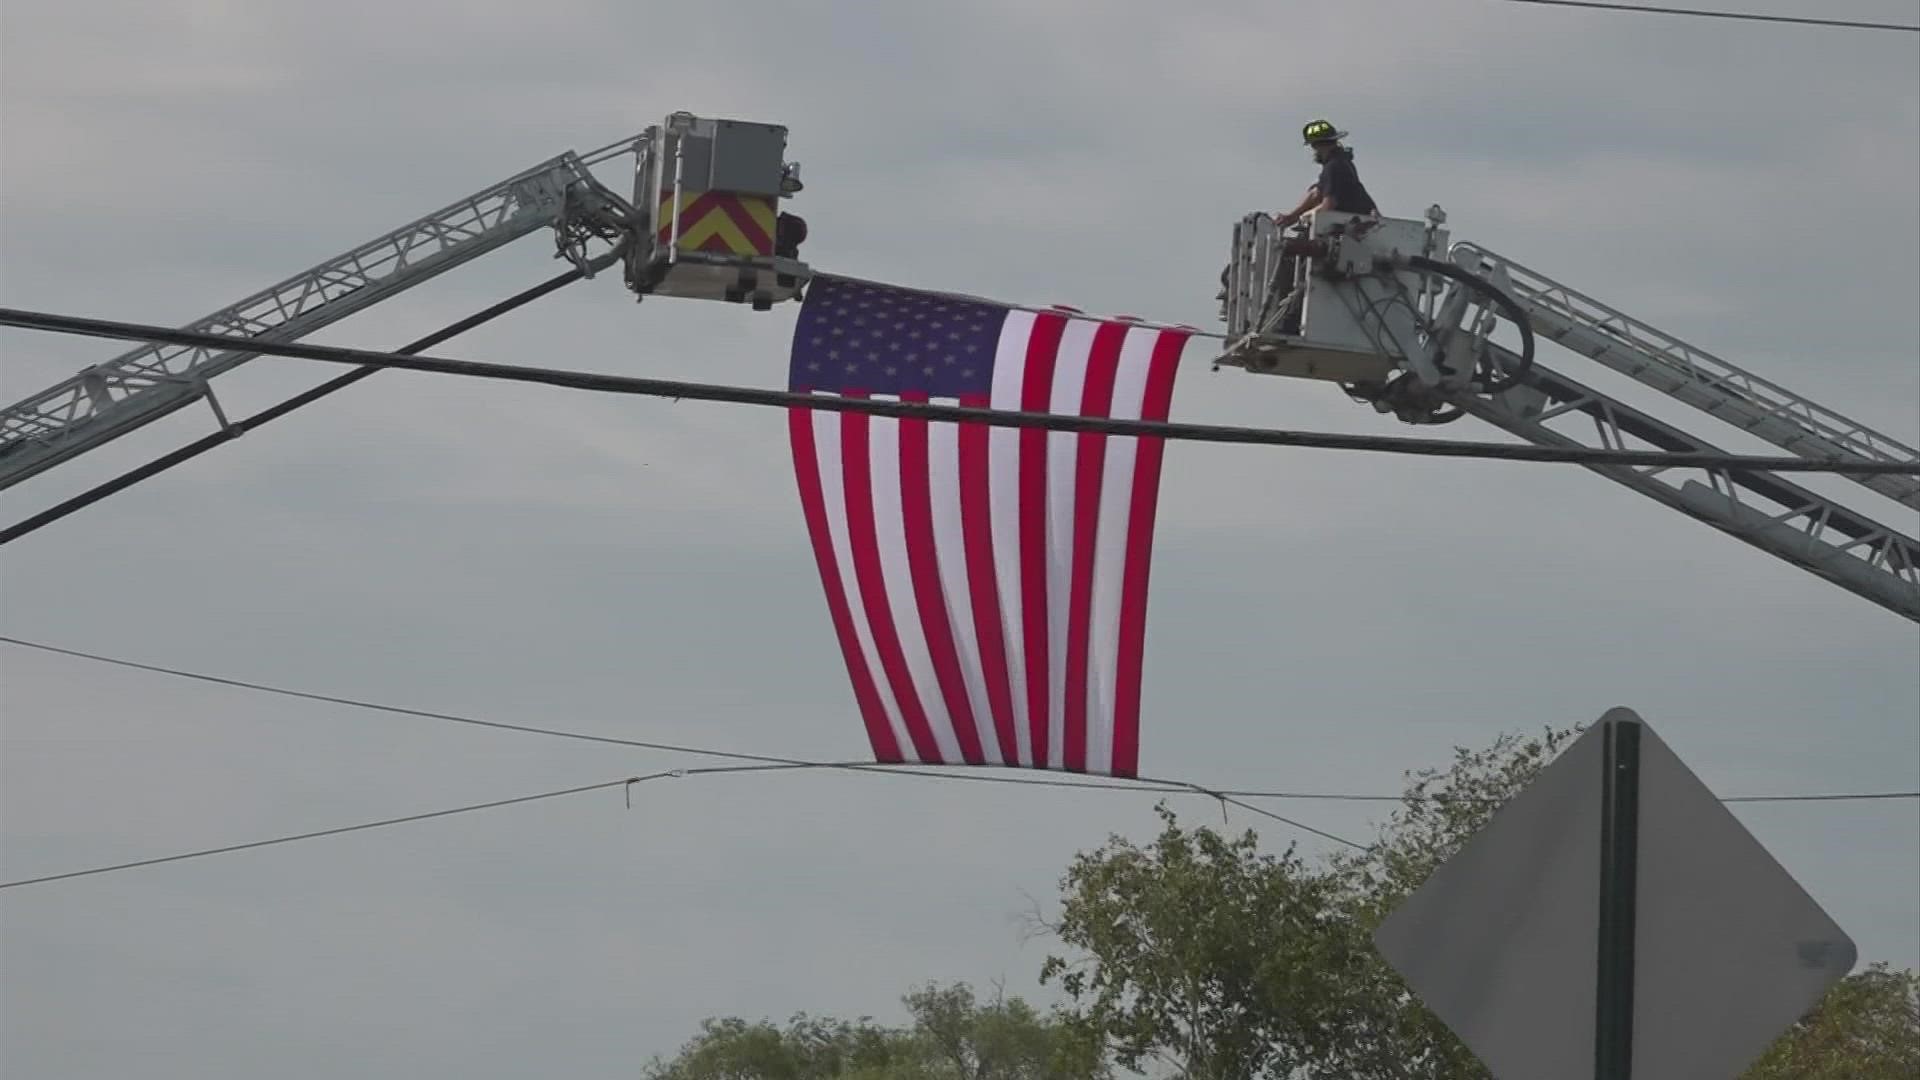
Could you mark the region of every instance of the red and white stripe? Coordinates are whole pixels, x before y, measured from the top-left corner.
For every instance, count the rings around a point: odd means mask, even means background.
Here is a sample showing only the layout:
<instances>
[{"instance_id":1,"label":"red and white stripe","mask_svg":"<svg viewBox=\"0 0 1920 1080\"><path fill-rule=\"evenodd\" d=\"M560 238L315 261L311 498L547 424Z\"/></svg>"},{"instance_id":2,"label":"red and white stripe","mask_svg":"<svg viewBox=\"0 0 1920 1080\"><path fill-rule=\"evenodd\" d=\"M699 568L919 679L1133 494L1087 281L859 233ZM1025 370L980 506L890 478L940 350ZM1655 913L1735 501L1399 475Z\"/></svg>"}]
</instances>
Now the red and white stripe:
<instances>
[{"instance_id":1,"label":"red and white stripe","mask_svg":"<svg viewBox=\"0 0 1920 1080\"><path fill-rule=\"evenodd\" d=\"M794 408L789 422L799 490L832 618L877 761L1006 765L1128 776L1137 775L1140 691L1151 546L1163 440L936 422ZM1165 420L1188 331L1009 310L999 339L991 396L945 403L1131 419Z\"/></svg>"}]
</instances>

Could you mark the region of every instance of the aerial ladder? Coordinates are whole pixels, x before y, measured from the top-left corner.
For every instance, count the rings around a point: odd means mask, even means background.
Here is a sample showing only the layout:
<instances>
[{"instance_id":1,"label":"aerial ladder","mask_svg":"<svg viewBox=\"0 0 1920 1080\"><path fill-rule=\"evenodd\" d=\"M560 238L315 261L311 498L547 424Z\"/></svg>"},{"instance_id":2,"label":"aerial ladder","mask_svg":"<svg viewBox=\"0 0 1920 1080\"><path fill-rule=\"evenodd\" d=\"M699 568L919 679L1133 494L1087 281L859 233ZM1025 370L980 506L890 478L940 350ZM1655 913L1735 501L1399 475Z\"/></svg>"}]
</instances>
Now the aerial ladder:
<instances>
[{"instance_id":1,"label":"aerial ladder","mask_svg":"<svg viewBox=\"0 0 1920 1080\"><path fill-rule=\"evenodd\" d=\"M1220 297L1226 344L1214 367L1336 382L1352 397L1412 424L1445 424L1471 415L1538 446L1724 454L1711 442L1536 362L1536 337L1544 337L1788 452L1806 459L1918 465L1917 450L1482 246L1449 240L1444 210L1435 205L1422 221L1319 211L1285 231L1265 214L1250 214L1236 224ZM1920 623L1920 542L1844 504L1773 473L1748 469L1592 464L1595 472ZM1910 511L1920 510L1920 475L1848 474L1850 480Z\"/></svg>"},{"instance_id":2,"label":"aerial ladder","mask_svg":"<svg viewBox=\"0 0 1920 1080\"><path fill-rule=\"evenodd\" d=\"M1260 213L1236 222L1221 295L1225 345L1214 366L1339 383L1349 395L1411 424L1442 424L1472 415L1536 445L1719 454L1714 444L1535 362L1536 335L1553 341L1802 458L1915 465L1920 452L1485 248L1451 241L1437 205L1421 221L1318 211L1287 231ZM534 232L551 229L557 254L585 277L617 265L634 297L667 296L746 304L759 312L802 295L812 271L797 255L806 224L778 206L802 190L798 164L785 160L785 127L676 113L639 134L587 154L564 153L187 325L186 329L233 338L221 349L154 344L136 348L0 410L0 490L204 399L223 428L227 423L210 382L255 356L248 344L292 342ZM1920 543L1848 506L1772 473L1750 469L1591 464L1595 472L1920 623ZM1920 475L1876 474L1849 478L1910 510L1920 509ZM600 182L592 167L632 157L630 198Z\"/></svg>"},{"instance_id":3,"label":"aerial ladder","mask_svg":"<svg viewBox=\"0 0 1920 1080\"><path fill-rule=\"evenodd\" d=\"M762 311L800 294L811 272L797 256L805 222L777 208L801 190L798 164L785 160L786 130L783 126L699 117L680 111L639 134L584 155L569 152L525 170L187 325L187 330L233 337L232 347L216 349L154 344L135 348L0 410L0 490L202 400L219 424L227 425L211 380L253 358L248 342L283 343L297 340L535 232L551 229L557 254L588 277L618 264L635 297L666 296L743 303ZM603 185L591 168L631 157L631 198Z\"/></svg>"}]
</instances>

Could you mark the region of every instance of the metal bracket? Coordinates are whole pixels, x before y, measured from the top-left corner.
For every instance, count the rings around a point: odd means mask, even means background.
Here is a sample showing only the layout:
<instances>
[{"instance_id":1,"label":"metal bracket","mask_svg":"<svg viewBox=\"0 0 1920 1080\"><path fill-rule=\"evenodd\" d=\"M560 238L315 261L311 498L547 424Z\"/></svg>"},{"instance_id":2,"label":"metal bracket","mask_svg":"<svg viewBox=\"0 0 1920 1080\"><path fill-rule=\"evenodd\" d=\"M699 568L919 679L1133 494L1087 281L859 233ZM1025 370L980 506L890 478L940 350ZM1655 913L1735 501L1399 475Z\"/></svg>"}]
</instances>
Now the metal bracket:
<instances>
[{"instance_id":1,"label":"metal bracket","mask_svg":"<svg viewBox=\"0 0 1920 1080\"><path fill-rule=\"evenodd\" d=\"M685 143L694 119L691 114L680 112L670 116L669 127L674 137L674 168L672 212L667 260L669 267L678 263L678 249L683 191Z\"/></svg>"},{"instance_id":2,"label":"metal bracket","mask_svg":"<svg viewBox=\"0 0 1920 1080\"><path fill-rule=\"evenodd\" d=\"M210 381L203 376L191 376L187 381L194 385L197 391L207 402L222 432L233 434L237 433L213 391Z\"/></svg>"}]
</instances>

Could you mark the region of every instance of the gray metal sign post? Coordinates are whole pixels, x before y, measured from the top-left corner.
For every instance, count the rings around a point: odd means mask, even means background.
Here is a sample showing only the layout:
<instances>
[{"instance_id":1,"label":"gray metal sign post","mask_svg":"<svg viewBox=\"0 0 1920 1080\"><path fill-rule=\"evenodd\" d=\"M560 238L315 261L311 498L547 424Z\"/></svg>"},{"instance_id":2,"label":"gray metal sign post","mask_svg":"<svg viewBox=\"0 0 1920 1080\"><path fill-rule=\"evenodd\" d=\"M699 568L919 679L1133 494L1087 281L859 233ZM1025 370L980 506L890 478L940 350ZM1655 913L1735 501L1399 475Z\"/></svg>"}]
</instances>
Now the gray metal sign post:
<instances>
[{"instance_id":1,"label":"gray metal sign post","mask_svg":"<svg viewBox=\"0 0 1920 1080\"><path fill-rule=\"evenodd\" d=\"M1638 854L1640 740L1641 726L1637 720L1612 719L1601 722L1603 746L1598 939L1595 1023L1595 1080L1630 1080L1632 1063L1636 877Z\"/></svg>"}]
</instances>

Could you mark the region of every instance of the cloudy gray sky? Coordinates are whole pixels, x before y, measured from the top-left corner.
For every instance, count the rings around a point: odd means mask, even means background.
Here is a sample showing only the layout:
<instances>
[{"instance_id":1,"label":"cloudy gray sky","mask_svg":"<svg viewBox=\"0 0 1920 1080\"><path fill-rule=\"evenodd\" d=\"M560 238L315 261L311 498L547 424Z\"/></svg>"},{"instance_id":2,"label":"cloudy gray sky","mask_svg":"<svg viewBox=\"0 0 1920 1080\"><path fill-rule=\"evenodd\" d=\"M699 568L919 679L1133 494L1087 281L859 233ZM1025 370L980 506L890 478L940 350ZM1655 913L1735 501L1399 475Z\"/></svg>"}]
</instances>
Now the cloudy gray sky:
<instances>
[{"instance_id":1,"label":"cloudy gray sky","mask_svg":"<svg viewBox=\"0 0 1920 1080\"><path fill-rule=\"evenodd\" d=\"M1472 0L1258 3L733 4L7 0L0 22L0 302L179 324L558 152L607 144L677 109L789 124L816 266L914 284L1205 324L1231 220L1294 201L1312 170L1293 133L1319 113L1353 130L1366 180L1391 213L1444 204L1456 229L1910 442L1920 436L1920 66L1914 37L1587 13ZM714 1014L894 1013L897 995L923 979L997 979L1030 994L1046 945L1021 942L1019 917L1079 849L1152 829L1151 798L831 774L673 779L618 792L10 891L0 901L0 1068L10 1076L622 1076ZM489 718L762 753L857 759L865 750L803 535L778 413L387 373L6 549L5 633L134 659ZM1635 707L1723 794L1920 787L1920 632L1887 612L1577 468L1183 445L1167 454L1147 664L1143 769L1217 785L1373 792L1498 732L1588 721L1616 703ZM8 880L616 778L699 761L294 702L5 648L1 877ZM777 385L793 313L648 301L604 279L575 287L440 350L476 359ZM1920 964L1920 822L1911 803L1742 807L1738 815L1875 959ZM1321 386L1208 371L1197 347L1174 400L1181 419L1413 435ZM555 272L545 239L531 239L330 330L320 341L395 346ZM9 522L209 429L193 409L7 492ZM6 331L0 378L10 402L114 352L100 343ZM219 380L227 409L243 415L333 372L266 359ZM1367 807L1299 802L1288 814L1364 838ZM1846 0L1821 14L1911 19L1911 0ZM1629 397L1742 450L1756 447L1628 387ZM1549 348L1542 361L1611 388L1589 363ZM1322 844L1261 822L1268 844ZM1862 502L1907 531L1914 515Z\"/></svg>"}]
</instances>

